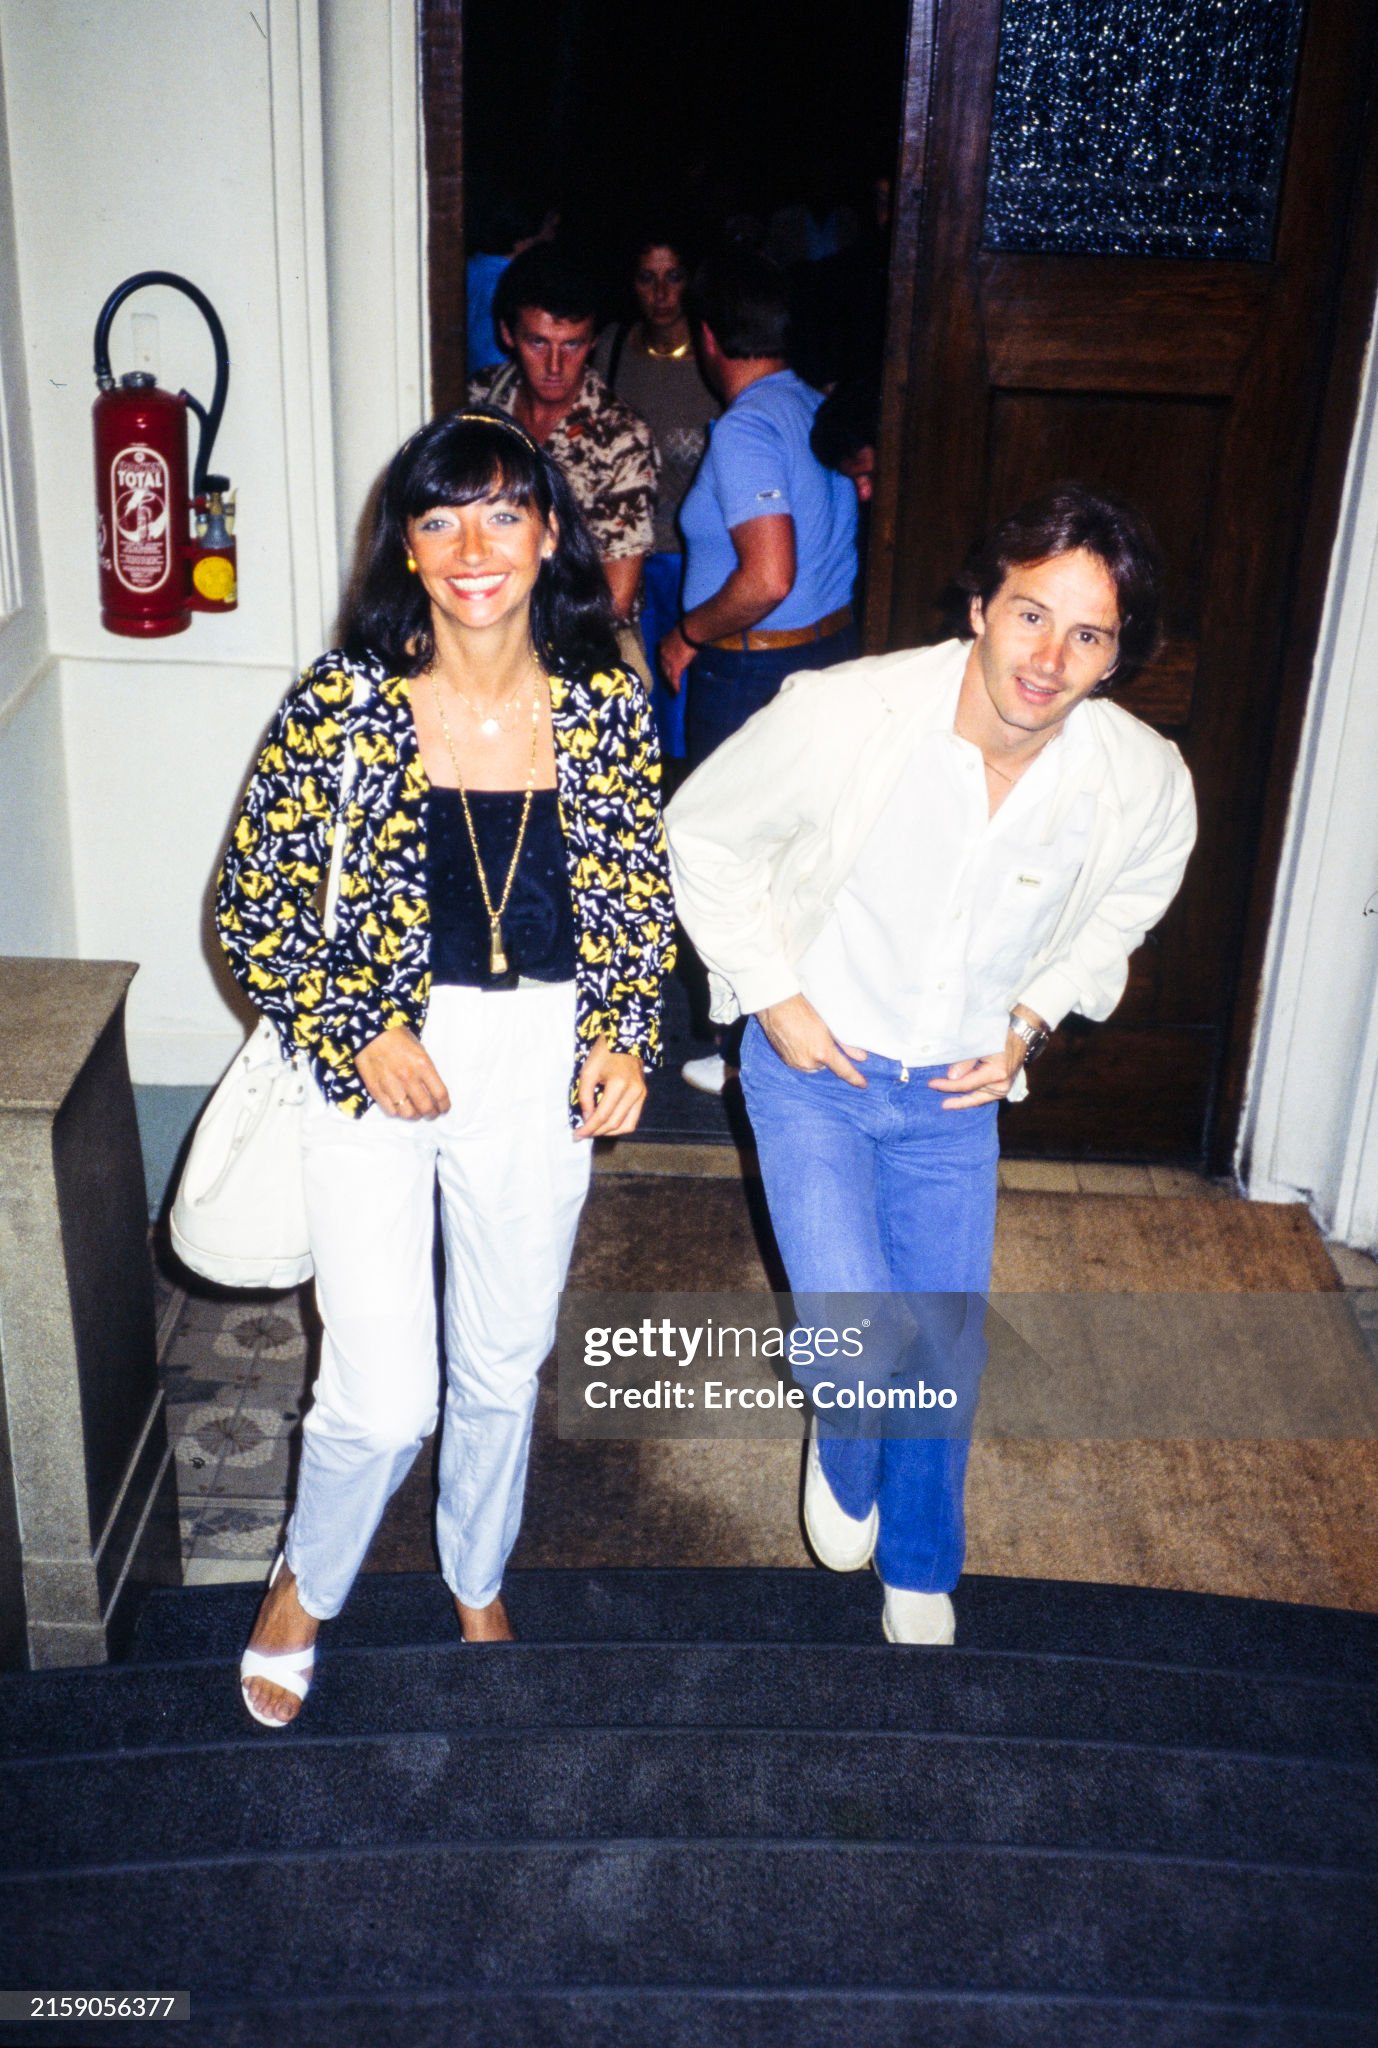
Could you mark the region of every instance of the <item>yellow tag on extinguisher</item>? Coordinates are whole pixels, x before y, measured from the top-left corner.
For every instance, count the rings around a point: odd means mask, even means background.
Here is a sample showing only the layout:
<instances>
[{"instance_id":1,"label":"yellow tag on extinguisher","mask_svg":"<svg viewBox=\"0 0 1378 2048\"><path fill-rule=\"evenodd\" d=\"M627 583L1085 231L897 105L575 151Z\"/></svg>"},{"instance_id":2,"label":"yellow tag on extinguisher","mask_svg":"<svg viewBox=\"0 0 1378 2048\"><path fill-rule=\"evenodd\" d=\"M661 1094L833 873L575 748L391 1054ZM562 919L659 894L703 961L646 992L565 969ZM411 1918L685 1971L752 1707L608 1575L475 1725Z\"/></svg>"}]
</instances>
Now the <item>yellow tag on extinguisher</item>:
<instances>
[{"instance_id":1,"label":"yellow tag on extinguisher","mask_svg":"<svg viewBox=\"0 0 1378 2048\"><path fill-rule=\"evenodd\" d=\"M210 602L225 604L234 602L236 595L236 577L233 562L224 555L208 554L195 561L192 572L192 581L195 589L200 596Z\"/></svg>"}]
</instances>

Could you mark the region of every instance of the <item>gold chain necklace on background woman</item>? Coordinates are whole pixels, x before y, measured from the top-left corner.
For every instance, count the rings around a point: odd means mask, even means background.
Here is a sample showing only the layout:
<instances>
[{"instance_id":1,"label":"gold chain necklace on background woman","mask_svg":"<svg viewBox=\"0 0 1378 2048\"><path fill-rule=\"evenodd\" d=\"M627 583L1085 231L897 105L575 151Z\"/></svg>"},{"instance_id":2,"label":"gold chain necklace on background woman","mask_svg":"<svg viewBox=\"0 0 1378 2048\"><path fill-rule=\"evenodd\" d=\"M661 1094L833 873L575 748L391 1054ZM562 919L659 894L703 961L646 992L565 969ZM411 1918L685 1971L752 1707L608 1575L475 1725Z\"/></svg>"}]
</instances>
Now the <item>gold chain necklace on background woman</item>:
<instances>
[{"instance_id":1,"label":"gold chain necklace on background woman","mask_svg":"<svg viewBox=\"0 0 1378 2048\"><path fill-rule=\"evenodd\" d=\"M520 822L500 901L494 906L482 860L473 819L451 731L443 707L437 677L430 675L434 702L453 767L490 931L489 973L495 981L509 973L501 921L507 909L528 824L533 798L538 755L541 670L533 653L533 678L531 728L531 756ZM457 692L486 730L491 721L484 721L462 692Z\"/></svg>"},{"instance_id":2,"label":"gold chain necklace on background woman","mask_svg":"<svg viewBox=\"0 0 1378 2048\"><path fill-rule=\"evenodd\" d=\"M642 342L644 353L649 357L656 360L681 360L689 354L692 342L688 336L682 342L666 347L655 347L644 329Z\"/></svg>"}]
</instances>

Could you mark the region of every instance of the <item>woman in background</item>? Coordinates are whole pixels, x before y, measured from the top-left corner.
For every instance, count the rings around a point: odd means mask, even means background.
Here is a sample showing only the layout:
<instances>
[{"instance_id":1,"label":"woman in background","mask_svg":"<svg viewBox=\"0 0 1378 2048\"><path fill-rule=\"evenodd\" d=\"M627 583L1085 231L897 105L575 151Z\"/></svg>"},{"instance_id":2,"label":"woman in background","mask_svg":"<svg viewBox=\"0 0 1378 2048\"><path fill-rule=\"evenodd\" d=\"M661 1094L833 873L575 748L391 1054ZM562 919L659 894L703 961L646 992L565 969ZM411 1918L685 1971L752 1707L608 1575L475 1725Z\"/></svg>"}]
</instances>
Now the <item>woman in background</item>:
<instances>
[{"instance_id":1,"label":"woman in background","mask_svg":"<svg viewBox=\"0 0 1378 2048\"><path fill-rule=\"evenodd\" d=\"M708 425L722 409L700 376L683 301L690 274L683 239L656 226L638 239L632 281L640 318L604 329L595 349L594 365L613 391L648 421L656 440L661 462L653 552L647 557L643 577L641 626L653 678L652 703L665 757L680 761L685 753L685 697L667 689L655 655L659 642L679 619L683 560L676 516L706 446Z\"/></svg>"}]
</instances>

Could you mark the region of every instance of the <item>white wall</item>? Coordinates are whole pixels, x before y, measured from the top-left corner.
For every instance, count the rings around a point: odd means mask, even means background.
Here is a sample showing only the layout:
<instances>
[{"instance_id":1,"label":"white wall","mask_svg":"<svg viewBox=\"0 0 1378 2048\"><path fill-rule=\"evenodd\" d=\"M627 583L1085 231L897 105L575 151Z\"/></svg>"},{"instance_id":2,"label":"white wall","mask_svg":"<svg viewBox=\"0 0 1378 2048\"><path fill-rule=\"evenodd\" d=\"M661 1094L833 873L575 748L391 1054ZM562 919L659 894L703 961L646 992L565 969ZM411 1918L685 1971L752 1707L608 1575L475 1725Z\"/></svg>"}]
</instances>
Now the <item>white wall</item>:
<instances>
[{"instance_id":1,"label":"white wall","mask_svg":"<svg viewBox=\"0 0 1378 2048\"><path fill-rule=\"evenodd\" d=\"M59 676L55 664L45 663L34 670L24 686L11 692L0 707L0 954L70 957L79 952L68 836L68 809Z\"/></svg>"},{"instance_id":2,"label":"white wall","mask_svg":"<svg viewBox=\"0 0 1378 2048\"><path fill-rule=\"evenodd\" d=\"M1239 1156L1243 1184L1255 1199L1310 1202L1324 1228L1354 1246L1378 1246L1378 793L1378 359L1370 343L1277 894Z\"/></svg>"},{"instance_id":3,"label":"white wall","mask_svg":"<svg viewBox=\"0 0 1378 2048\"><path fill-rule=\"evenodd\" d=\"M269 48L260 10L207 0L146 0L113 10L72 0L9 1L1 15L43 556L50 568L49 625L53 649L68 657L122 656L151 671L166 662L293 659L290 540L282 449L283 369L277 305ZM92 526L92 331L102 300L127 274L154 267L180 272L208 293L226 326L232 354L231 386L214 466L228 470L240 491L240 610L221 618L194 615L189 633L166 640L122 645L100 628ZM159 382L209 399L213 376L210 344L199 314L177 294L155 286L124 307L115 322L111 354L116 373L136 365L130 324L136 312L157 318Z\"/></svg>"},{"instance_id":4,"label":"white wall","mask_svg":"<svg viewBox=\"0 0 1378 2048\"><path fill-rule=\"evenodd\" d=\"M48 653L23 331L21 323L3 72L0 68L0 953L61 955L75 951L75 919L69 854L59 678Z\"/></svg>"},{"instance_id":5,"label":"white wall","mask_svg":"<svg viewBox=\"0 0 1378 2048\"><path fill-rule=\"evenodd\" d=\"M218 0L146 0L111 8L78 0L0 0L18 274L37 488L36 541L50 600L46 637L58 661L52 691L0 732L0 781L26 778L37 747L64 769L70 792L70 932L81 955L139 960L129 1008L131 1059L136 1081L211 1080L243 1034L239 1012L207 944L202 911L225 829L265 720L295 671L328 643L341 588L341 531L353 531L365 478L420 416L421 198L417 170L414 18L400 0L275 0L233 8ZM101 301L125 276L143 268L173 269L199 285L216 305L229 337L232 383L213 463L238 487L240 608L229 616L194 615L189 631L159 642L120 640L100 628L92 529L91 336ZM134 314L154 316L159 383L209 399L214 365L200 316L175 293L153 287L122 308L111 339L114 370L136 367ZM324 100L368 111L331 155L328 223ZM369 265L381 213L392 229L386 262ZM325 85L319 16L330 24Z\"/></svg>"}]
</instances>

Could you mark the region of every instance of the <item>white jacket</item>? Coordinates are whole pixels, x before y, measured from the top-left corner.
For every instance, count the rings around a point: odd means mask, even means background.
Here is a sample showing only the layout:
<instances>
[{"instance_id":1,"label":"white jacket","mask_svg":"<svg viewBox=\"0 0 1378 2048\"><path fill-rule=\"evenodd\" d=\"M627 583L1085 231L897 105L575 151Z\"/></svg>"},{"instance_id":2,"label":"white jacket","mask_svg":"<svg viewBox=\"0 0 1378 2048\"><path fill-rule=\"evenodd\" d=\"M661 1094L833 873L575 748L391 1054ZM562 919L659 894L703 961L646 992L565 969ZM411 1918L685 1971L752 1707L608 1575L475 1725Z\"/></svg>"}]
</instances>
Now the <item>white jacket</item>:
<instances>
[{"instance_id":1,"label":"white jacket","mask_svg":"<svg viewBox=\"0 0 1378 2048\"><path fill-rule=\"evenodd\" d=\"M778 695L692 775L667 809L666 820L679 914L709 971L713 1016L722 1023L798 993L797 964L813 942L874 821L888 801L919 736L939 726L969 654L970 642L952 639L937 646L860 660L789 677ZM1084 863L1048 944L1030 958L1010 996L1055 1027L1071 1009L1098 1020L1108 1016L1124 992L1129 957L1179 888L1197 827L1191 778L1176 746L1108 699L1092 698L1072 712L1092 742L1077 773L1065 779L1047 831L1055 834L1071 801L1084 789L1095 795L1095 815Z\"/></svg>"}]
</instances>

